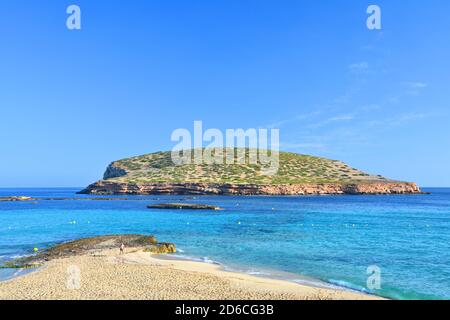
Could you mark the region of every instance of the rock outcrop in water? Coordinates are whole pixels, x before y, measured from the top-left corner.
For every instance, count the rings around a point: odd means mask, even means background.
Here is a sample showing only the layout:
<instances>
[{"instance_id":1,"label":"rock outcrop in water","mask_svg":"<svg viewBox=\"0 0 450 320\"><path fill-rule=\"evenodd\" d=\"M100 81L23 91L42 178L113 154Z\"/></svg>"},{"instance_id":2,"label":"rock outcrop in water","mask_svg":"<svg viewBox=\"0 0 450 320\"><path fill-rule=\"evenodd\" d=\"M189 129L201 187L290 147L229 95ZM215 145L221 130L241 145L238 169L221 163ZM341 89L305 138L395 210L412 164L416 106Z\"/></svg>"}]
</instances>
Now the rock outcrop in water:
<instances>
[{"instance_id":1,"label":"rock outcrop in water","mask_svg":"<svg viewBox=\"0 0 450 320\"><path fill-rule=\"evenodd\" d=\"M176 248L174 244L172 243L158 243L158 244L147 246L146 247L144 250L145 252L149 252L155 254L165 254L176 253Z\"/></svg>"},{"instance_id":2,"label":"rock outcrop in water","mask_svg":"<svg viewBox=\"0 0 450 320\"><path fill-rule=\"evenodd\" d=\"M217 206L200 204L187 204L175 203L172 203L168 204L159 204L146 206L151 209L168 209L187 210L221 210L221 208Z\"/></svg>"},{"instance_id":3,"label":"rock outcrop in water","mask_svg":"<svg viewBox=\"0 0 450 320\"><path fill-rule=\"evenodd\" d=\"M10 197L0 197L0 202L8 202L25 201L32 201L37 200L31 197L23 196L12 196Z\"/></svg>"},{"instance_id":4,"label":"rock outcrop in water","mask_svg":"<svg viewBox=\"0 0 450 320\"><path fill-rule=\"evenodd\" d=\"M10 268L29 268L39 266L48 261L55 259L85 254L90 252L95 253L95 251L111 249L115 249L119 250L121 244L123 243L126 249L135 248L145 248L145 251L158 254L175 253L176 249L175 244L171 243L159 243L154 236L136 235L109 235L90 238L85 238L57 245L41 252L36 255L25 257L6 263L3 267Z\"/></svg>"},{"instance_id":5,"label":"rock outcrop in water","mask_svg":"<svg viewBox=\"0 0 450 320\"><path fill-rule=\"evenodd\" d=\"M260 163L256 164L241 164L236 160L244 154L248 158L248 149L235 149L235 164L195 164L175 165L172 161L170 152L162 152L116 161L109 165L104 175L104 179L92 184L79 193L85 194L110 195L320 195L331 194L335 195L346 194L358 195L371 194L415 194L421 192L420 188L414 183L403 182L390 180L378 175L371 175L351 167L339 161L305 155L282 152L279 153L279 166L277 172L273 175L262 175L264 165Z\"/></svg>"}]
</instances>

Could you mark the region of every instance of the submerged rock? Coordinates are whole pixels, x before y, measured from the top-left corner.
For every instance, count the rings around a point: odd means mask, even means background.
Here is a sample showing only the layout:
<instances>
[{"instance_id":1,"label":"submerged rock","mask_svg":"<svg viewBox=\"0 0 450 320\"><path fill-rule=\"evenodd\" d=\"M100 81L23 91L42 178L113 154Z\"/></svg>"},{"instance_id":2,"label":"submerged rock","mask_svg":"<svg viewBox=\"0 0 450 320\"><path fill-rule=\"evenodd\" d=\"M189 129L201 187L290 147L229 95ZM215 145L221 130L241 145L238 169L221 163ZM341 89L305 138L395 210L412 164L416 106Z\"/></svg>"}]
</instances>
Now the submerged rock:
<instances>
[{"instance_id":1,"label":"submerged rock","mask_svg":"<svg viewBox=\"0 0 450 320\"><path fill-rule=\"evenodd\" d=\"M221 210L221 208L217 206L210 205L196 204L186 204L173 203L169 204L163 204L151 205L147 206L148 208L153 209L176 209L195 210Z\"/></svg>"}]
</instances>

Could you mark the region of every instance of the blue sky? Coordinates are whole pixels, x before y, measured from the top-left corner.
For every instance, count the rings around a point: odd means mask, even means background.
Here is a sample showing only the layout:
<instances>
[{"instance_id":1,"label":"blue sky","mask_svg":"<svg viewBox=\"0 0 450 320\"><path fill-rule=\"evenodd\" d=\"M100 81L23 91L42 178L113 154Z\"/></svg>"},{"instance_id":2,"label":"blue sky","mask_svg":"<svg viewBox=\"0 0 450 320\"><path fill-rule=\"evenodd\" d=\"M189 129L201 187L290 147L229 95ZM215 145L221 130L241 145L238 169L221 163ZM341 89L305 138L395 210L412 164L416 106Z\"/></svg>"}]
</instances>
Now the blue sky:
<instances>
[{"instance_id":1,"label":"blue sky","mask_svg":"<svg viewBox=\"0 0 450 320\"><path fill-rule=\"evenodd\" d=\"M172 148L171 133L176 128L192 128L194 120L202 120L206 128L280 128L281 150L311 154L342 160L355 167L392 178L419 182L422 186L450 186L450 125L450 40L449 0L372 1L202 0L102 1L98 0L32 1L15 0L0 2L0 134L2 138L0 162L0 187L84 186L100 178L108 162L122 158ZM66 7L72 4L80 5L82 12L82 31L69 31L66 27ZM382 8L382 31L367 30L366 9L372 3Z\"/></svg>"}]
</instances>

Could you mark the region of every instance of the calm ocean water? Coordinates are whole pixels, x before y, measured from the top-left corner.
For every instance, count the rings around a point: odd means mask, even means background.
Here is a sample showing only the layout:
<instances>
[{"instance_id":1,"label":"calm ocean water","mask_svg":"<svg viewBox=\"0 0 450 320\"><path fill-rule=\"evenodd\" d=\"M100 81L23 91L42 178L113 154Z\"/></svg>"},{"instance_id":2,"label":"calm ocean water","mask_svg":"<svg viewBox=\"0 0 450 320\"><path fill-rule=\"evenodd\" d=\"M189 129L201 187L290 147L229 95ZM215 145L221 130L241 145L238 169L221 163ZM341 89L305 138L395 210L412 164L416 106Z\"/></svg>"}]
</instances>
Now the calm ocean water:
<instances>
[{"instance_id":1,"label":"calm ocean water","mask_svg":"<svg viewBox=\"0 0 450 320\"><path fill-rule=\"evenodd\" d=\"M325 196L303 197L206 197L156 196L138 197L139 201L52 201L0 203L0 263L24 255L32 254L34 247L44 248L60 242L84 237L108 234L127 233L155 234L160 241L174 242L186 257L218 262L232 269L250 273L286 277L297 282L312 278L337 285L398 299L450 299L450 189L428 189L433 195L387 196ZM226 210L215 212L173 211L150 210L145 207L149 204L180 201L182 198L188 203L201 203L219 205ZM87 197L74 195L80 189L0 189L0 196L23 195L38 197ZM368 266L378 266L381 271L381 289L374 291L366 289ZM11 277L17 270L0 270L0 278Z\"/></svg>"}]
</instances>

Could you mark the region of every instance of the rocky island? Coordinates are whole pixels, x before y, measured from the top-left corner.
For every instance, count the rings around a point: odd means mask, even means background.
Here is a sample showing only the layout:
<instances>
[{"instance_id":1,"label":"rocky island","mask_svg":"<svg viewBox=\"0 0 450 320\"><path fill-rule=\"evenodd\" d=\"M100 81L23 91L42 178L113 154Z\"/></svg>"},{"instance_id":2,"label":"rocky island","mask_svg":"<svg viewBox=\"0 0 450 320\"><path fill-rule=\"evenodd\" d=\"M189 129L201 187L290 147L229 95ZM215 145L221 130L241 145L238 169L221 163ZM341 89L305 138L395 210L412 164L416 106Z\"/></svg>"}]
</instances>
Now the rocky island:
<instances>
[{"instance_id":1,"label":"rocky island","mask_svg":"<svg viewBox=\"0 0 450 320\"><path fill-rule=\"evenodd\" d=\"M413 194L422 193L416 183L391 180L378 175L372 175L351 167L340 161L300 154L280 152L279 157L279 169L275 175L265 175L261 173L262 165L236 164L195 164L175 165L172 161L170 152L159 152L117 161L110 164L106 170L103 179L92 184L79 193L84 194L113 195L338 195L342 194L361 195L392 194Z\"/></svg>"}]
</instances>

